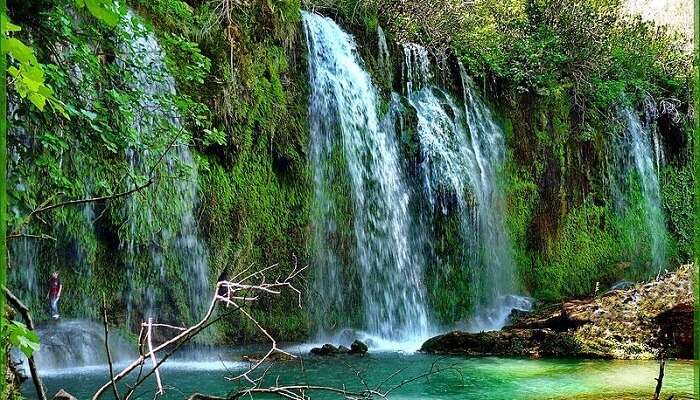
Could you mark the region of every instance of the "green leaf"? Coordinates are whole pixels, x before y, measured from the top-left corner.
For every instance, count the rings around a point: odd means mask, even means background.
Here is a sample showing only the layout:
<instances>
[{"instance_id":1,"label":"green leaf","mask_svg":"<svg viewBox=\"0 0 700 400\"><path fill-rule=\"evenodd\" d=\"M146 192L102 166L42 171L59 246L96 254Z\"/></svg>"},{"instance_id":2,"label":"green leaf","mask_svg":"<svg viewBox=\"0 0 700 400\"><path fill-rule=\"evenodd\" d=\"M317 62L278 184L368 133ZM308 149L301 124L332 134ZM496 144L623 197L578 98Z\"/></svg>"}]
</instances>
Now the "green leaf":
<instances>
[{"instance_id":1,"label":"green leaf","mask_svg":"<svg viewBox=\"0 0 700 400\"><path fill-rule=\"evenodd\" d=\"M17 78L18 77L20 73L19 69L13 66L9 66L7 70L10 75L15 78Z\"/></svg>"},{"instance_id":2,"label":"green leaf","mask_svg":"<svg viewBox=\"0 0 700 400\"><path fill-rule=\"evenodd\" d=\"M34 92L28 94L27 98L41 111L43 111L47 100L47 98L38 93Z\"/></svg>"},{"instance_id":3,"label":"green leaf","mask_svg":"<svg viewBox=\"0 0 700 400\"><path fill-rule=\"evenodd\" d=\"M6 323L7 335L11 344L19 349L25 356L30 357L33 353L35 351L39 350L40 346L38 335L33 331L29 330L24 324L16 321L9 323L5 319L4 323Z\"/></svg>"},{"instance_id":4,"label":"green leaf","mask_svg":"<svg viewBox=\"0 0 700 400\"><path fill-rule=\"evenodd\" d=\"M79 9L86 5L88 10L94 17L111 27L115 27L119 23L121 16L119 12L113 9L114 3L107 0L76 0L76 5Z\"/></svg>"},{"instance_id":5,"label":"green leaf","mask_svg":"<svg viewBox=\"0 0 700 400\"><path fill-rule=\"evenodd\" d=\"M37 60L35 56L32 48L26 45L18 39L14 38L3 38L4 44L5 53L9 54L21 63L37 63Z\"/></svg>"},{"instance_id":6,"label":"green leaf","mask_svg":"<svg viewBox=\"0 0 700 400\"><path fill-rule=\"evenodd\" d=\"M13 32L17 32L21 30L21 27L17 25L11 23L6 15L2 15L0 20L1 24L0 29L1 29L3 33Z\"/></svg>"}]
</instances>

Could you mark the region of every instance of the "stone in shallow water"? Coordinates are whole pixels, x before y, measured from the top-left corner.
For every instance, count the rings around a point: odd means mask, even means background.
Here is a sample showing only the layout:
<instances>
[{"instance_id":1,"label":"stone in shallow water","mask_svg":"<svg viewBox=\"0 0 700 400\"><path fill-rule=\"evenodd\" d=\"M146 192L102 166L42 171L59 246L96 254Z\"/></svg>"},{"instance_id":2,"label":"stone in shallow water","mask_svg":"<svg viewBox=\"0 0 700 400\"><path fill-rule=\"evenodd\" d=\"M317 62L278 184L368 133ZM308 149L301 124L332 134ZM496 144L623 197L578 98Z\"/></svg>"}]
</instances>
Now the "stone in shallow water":
<instances>
[{"instance_id":1,"label":"stone in shallow water","mask_svg":"<svg viewBox=\"0 0 700 400\"><path fill-rule=\"evenodd\" d=\"M339 349L333 345L331 344L324 344L322 347L318 348L312 348L310 352L311 352L311 354L324 356L331 355L339 354Z\"/></svg>"},{"instance_id":2,"label":"stone in shallow water","mask_svg":"<svg viewBox=\"0 0 700 400\"><path fill-rule=\"evenodd\" d=\"M325 356L344 354L356 355L362 355L366 354L368 350L368 346L363 342L359 340L354 340L349 349L344 344L337 347L331 344L325 344L321 347L316 347L311 349L310 353L314 355Z\"/></svg>"},{"instance_id":3,"label":"stone in shallow water","mask_svg":"<svg viewBox=\"0 0 700 400\"><path fill-rule=\"evenodd\" d=\"M351 345L350 349L349 354L356 354L363 355L367 353L368 351L368 347L366 344L359 340L355 340Z\"/></svg>"},{"instance_id":4,"label":"stone in shallow water","mask_svg":"<svg viewBox=\"0 0 700 400\"><path fill-rule=\"evenodd\" d=\"M550 329L510 329L512 330L493 331L474 333L455 331L429 339L423 345L420 351L437 354L456 354L472 356L519 356L536 358L548 356L572 356L577 354L578 350L571 339L572 334L567 332L557 332Z\"/></svg>"}]
</instances>

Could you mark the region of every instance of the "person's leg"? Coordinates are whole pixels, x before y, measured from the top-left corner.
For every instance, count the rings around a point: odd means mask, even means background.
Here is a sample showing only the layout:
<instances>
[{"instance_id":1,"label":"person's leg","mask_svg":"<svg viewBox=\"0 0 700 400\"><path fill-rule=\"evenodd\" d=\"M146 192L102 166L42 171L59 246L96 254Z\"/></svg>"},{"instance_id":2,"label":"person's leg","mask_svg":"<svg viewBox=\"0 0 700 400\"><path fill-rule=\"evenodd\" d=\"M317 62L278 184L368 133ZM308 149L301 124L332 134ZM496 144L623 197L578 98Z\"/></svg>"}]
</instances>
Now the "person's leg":
<instances>
[{"instance_id":1,"label":"person's leg","mask_svg":"<svg viewBox=\"0 0 700 400\"><path fill-rule=\"evenodd\" d=\"M57 318L58 316L58 299L56 298L52 298L51 301L51 314L52 318Z\"/></svg>"}]
</instances>

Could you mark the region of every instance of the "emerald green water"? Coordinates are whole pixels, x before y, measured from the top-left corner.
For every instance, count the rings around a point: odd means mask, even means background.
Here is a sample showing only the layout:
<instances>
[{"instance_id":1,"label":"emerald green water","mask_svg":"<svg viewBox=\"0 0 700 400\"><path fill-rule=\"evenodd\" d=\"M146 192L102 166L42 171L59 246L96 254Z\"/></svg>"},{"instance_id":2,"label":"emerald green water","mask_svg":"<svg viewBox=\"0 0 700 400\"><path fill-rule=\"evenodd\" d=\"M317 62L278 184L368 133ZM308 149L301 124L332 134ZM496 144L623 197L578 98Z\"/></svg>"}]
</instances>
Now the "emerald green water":
<instances>
[{"instance_id":1,"label":"emerald green water","mask_svg":"<svg viewBox=\"0 0 700 400\"><path fill-rule=\"evenodd\" d=\"M281 362L274 365L268 373L269 383L303 383L360 389L364 386L357 378L357 370L370 388L374 387L398 370L403 370L381 388L386 389L398 384L401 380L417 376L429 370L434 363L442 367L453 365L454 369L406 385L395 391L391 399L478 399L482 400L531 399L651 399L659 365L653 361L570 360L547 360L441 357L420 354L382 353L363 357L347 356L328 358L306 356L300 361ZM223 378L234 375L247 365L241 362L225 362L213 360L208 362L176 361L162 371L163 384L167 386L166 399L184 399L194 392L224 395L236 389L236 385ZM108 374L105 366L45 372L44 381L50 396L62 387L80 399L90 398L94 391L106 381ZM662 399L673 394L675 399L693 398L693 363L684 361L672 361L667 364ZM153 381L139 391L137 398L153 399ZM31 383L25 382L23 392L30 398L36 398ZM339 397L323 393L311 393L311 399L330 399ZM111 398L111 392L107 392L104 398Z\"/></svg>"}]
</instances>

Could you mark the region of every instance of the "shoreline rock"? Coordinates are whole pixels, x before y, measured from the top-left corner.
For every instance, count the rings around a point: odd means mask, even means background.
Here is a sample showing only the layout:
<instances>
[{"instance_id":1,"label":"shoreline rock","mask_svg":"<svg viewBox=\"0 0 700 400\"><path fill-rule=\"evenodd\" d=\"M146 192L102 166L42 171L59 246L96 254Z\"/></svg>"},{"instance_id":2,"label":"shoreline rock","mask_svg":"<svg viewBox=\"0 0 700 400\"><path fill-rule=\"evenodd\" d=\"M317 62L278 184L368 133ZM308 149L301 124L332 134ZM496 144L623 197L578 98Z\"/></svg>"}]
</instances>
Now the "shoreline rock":
<instances>
[{"instance_id":1,"label":"shoreline rock","mask_svg":"<svg viewBox=\"0 0 700 400\"><path fill-rule=\"evenodd\" d=\"M331 344L325 344L321 347L315 347L310 350L310 354L320 356L329 356L346 354L349 355L365 355L368 351L368 346L363 342L359 340L354 340L350 346L350 349L342 345L337 347Z\"/></svg>"},{"instance_id":2,"label":"shoreline rock","mask_svg":"<svg viewBox=\"0 0 700 400\"><path fill-rule=\"evenodd\" d=\"M639 283L626 289L616 289L594 298L572 300L561 304L545 306L528 315L517 314L510 325L499 331L473 333L456 331L431 338L422 345L421 351L429 353L475 356L562 357L610 358L621 359L650 359L662 356L669 358L693 358L693 326L694 304L692 285L694 265L685 265L655 281Z\"/></svg>"}]
</instances>

